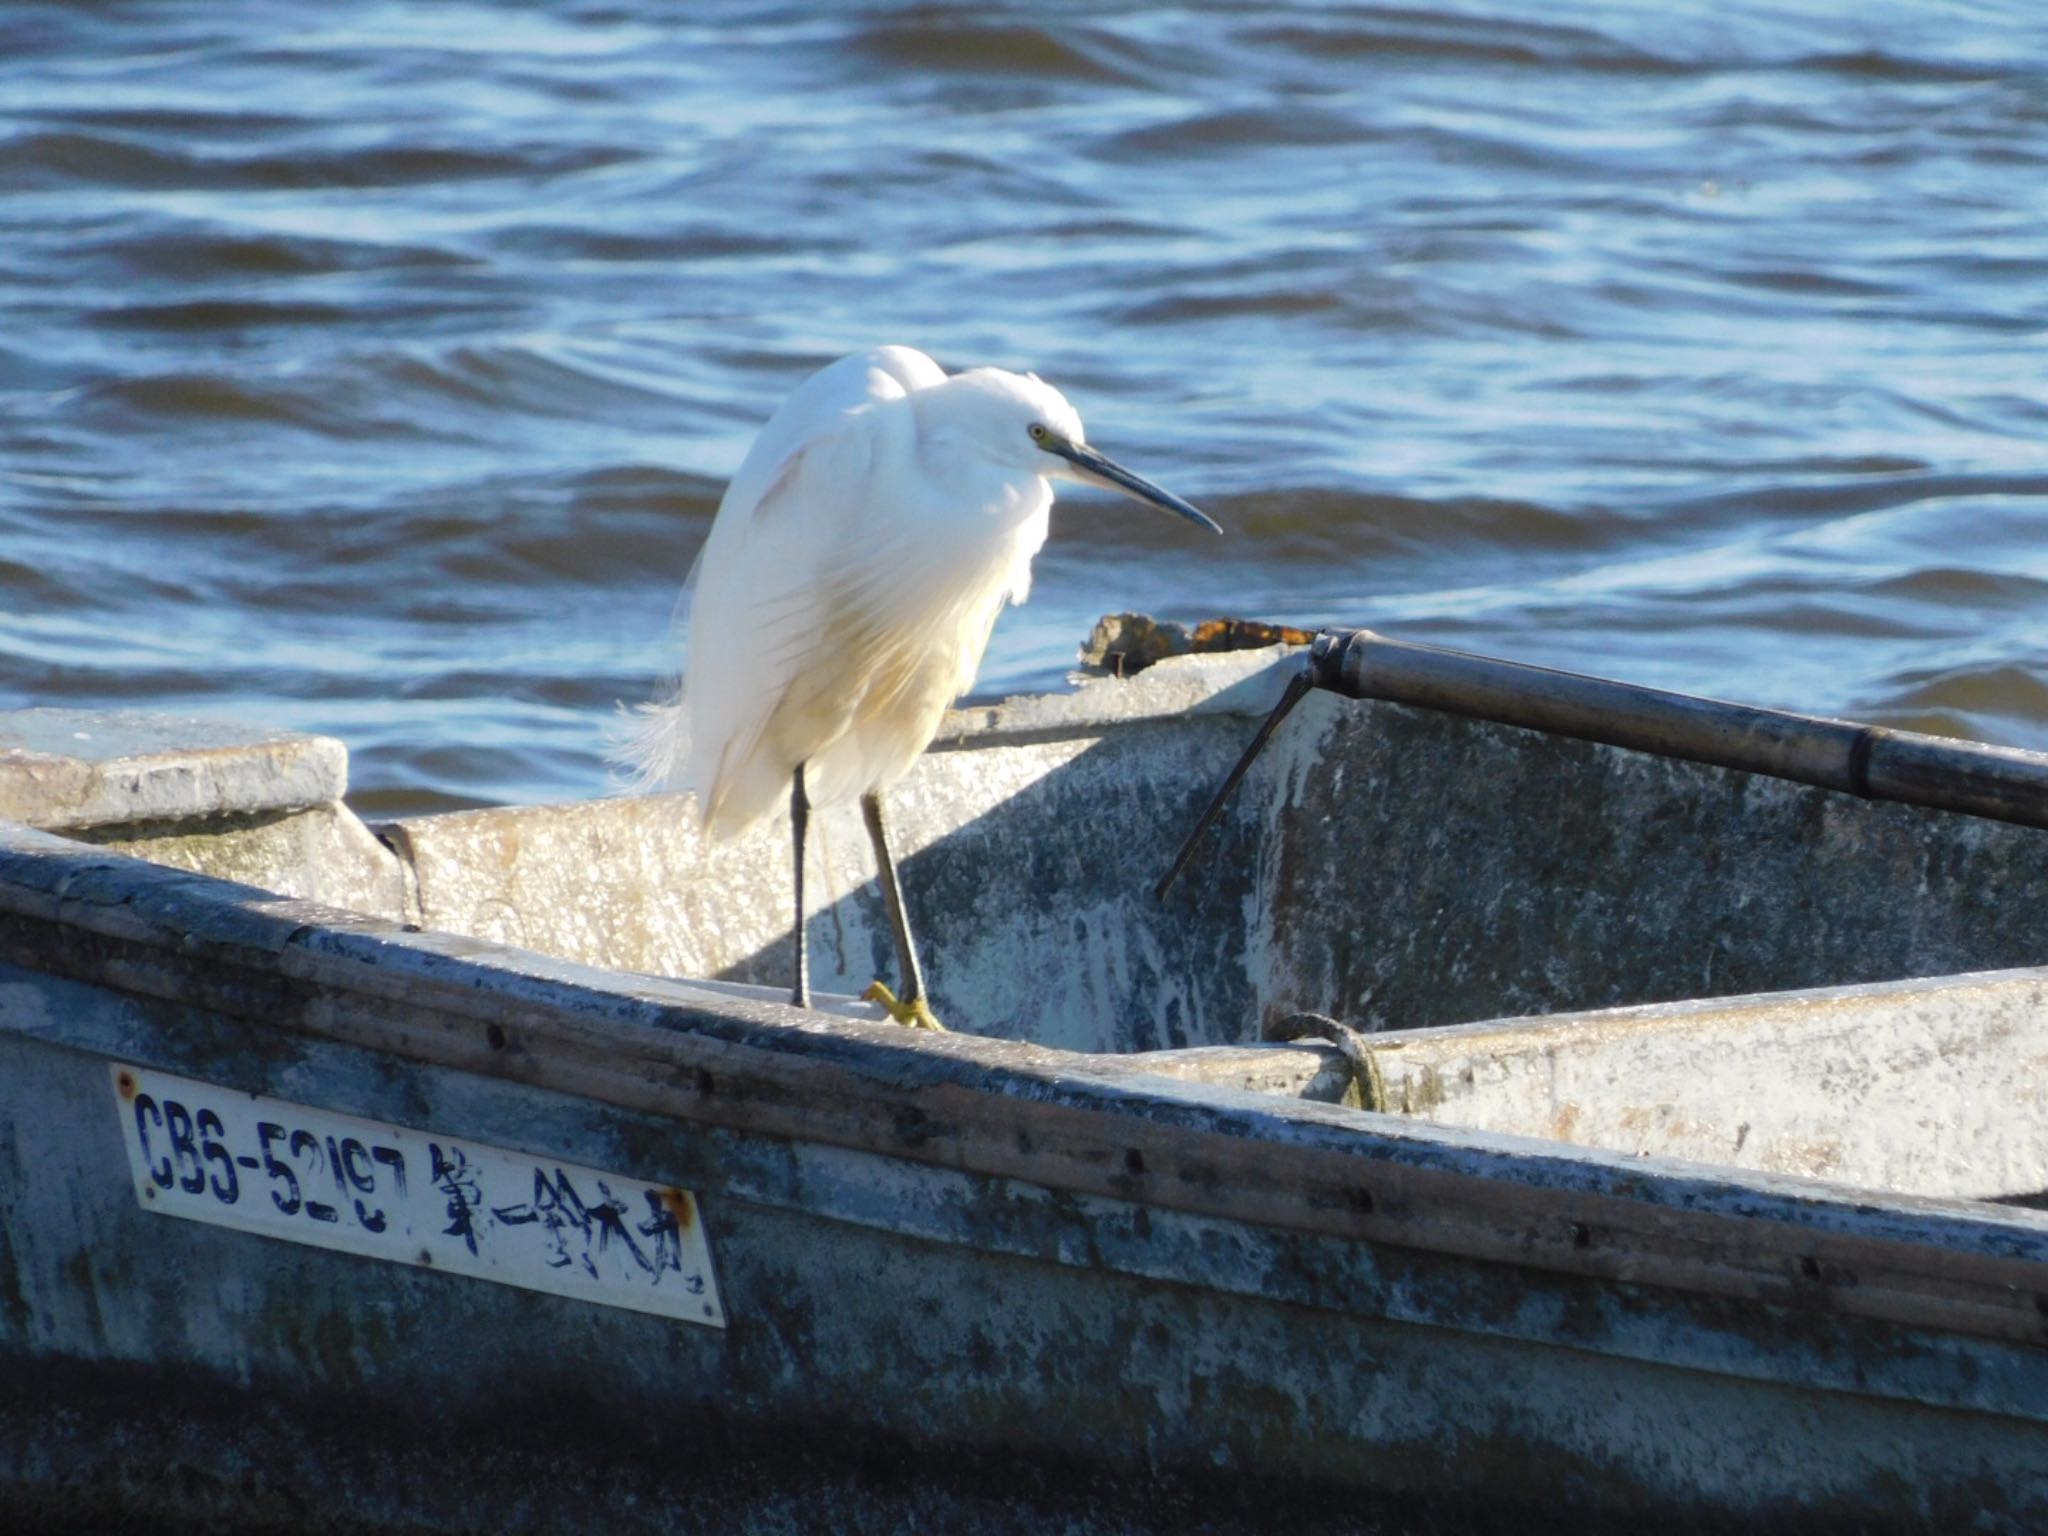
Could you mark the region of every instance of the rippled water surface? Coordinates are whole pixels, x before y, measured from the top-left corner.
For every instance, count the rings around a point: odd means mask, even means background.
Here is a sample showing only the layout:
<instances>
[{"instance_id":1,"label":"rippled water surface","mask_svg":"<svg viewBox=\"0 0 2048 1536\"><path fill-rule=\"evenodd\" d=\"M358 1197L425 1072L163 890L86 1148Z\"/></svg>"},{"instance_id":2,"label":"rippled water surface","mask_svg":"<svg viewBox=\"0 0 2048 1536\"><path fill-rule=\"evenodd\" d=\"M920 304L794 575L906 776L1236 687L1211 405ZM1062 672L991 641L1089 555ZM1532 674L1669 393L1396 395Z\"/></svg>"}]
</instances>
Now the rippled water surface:
<instances>
[{"instance_id":1,"label":"rippled water surface","mask_svg":"<svg viewBox=\"0 0 2048 1536\"><path fill-rule=\"evenodd\" d=\"M655 687L674 593L753 429L809 368L879 340L1040 372L1067 390L1100 444L1213 511L1227 544L1120 502L1063 499L1032 602L999 624L981 690L1057 685L1092 618L1106 609L1368 623L1398 634L1691 690L2048 748L2048 27L2033 4L1548 4L1121 6L454 4L360 7L196 4L7 6L0 32L0 703L143 704L327 731L351 743L358 804L378 811L595 793L609 712Z\"/></svg>"}]
</instances>

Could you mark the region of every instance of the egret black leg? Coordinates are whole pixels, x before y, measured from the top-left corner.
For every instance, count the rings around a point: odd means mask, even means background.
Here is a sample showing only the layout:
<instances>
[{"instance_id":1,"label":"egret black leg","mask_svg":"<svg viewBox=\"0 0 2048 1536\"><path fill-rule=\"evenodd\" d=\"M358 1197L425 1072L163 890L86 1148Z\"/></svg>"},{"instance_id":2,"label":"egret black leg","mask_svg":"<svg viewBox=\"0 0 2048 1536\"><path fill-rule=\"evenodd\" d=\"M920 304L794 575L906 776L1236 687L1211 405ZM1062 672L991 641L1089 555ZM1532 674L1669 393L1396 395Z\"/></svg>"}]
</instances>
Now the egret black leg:
<instances>
[{"instance_id":1,"label":"egret black leg","mask_svg":"<svg viewBox=\"0 0 2048 1536\"><path fill-rule=\"evenodd\" d=\"M810 1007L810 994L805 925L804 885L805 875L805 845L810 806L804 787L804 768L800 763L794 771L791 799L791 819L793 838L794 903L795 907L793 932L794 976L791 1001L796 1007Z\"/></svg>"},{"instance_id":2,"label":"egret black leg","mask_svg":"<svg viewBox=\"0 0 2048 1536\"><path fill-rule=\"evenodd\" d=\"M879 878L899 958L903 988L900 1000L906 1005L914 1003L924 996L924 983L894 862L888 844L883 812L879 795L871 793L861 797L860 803L877 862Z\"/></svg>"},{"instance_id":3,"label":"egret black leg","mask_svg":"<svg viewBox=\"0 0 2048 1536\"><path fill-rule=\"evenodd\" d=\"M920 1028L939 1029L943 1028L931 1012L895 864L888 845L882 805L878 793L863 794L860 804L876 857L879 878L898 953L904 990L899 1000L879 981L870 988L868 995L883 1002L898 1022Z\"/></svg>"}]
</instances>

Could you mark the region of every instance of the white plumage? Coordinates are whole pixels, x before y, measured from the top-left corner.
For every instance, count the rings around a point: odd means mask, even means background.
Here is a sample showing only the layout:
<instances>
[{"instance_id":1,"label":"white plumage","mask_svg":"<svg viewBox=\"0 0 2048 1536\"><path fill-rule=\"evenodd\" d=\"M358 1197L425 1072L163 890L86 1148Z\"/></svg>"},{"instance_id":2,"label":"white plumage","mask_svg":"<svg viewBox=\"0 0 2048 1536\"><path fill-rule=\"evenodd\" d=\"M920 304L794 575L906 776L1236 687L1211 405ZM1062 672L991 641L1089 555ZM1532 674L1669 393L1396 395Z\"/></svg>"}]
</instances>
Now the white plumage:
<instances>
[{"instance_id":1,"label":"white plumage","mask_svg":"<svg viewBox=\"0 0 2048 1536\"><path fill-rule=\"evenodd\" d=\"M626 753L645 786L692 790L707 833L727 838L751 826L785 799L798 770L812 807L877 795L906 773L934 735L945 707L971 687L999 610L1028 596L1032 560L1047 536L1053 477L1102 484L1215 528L1201 513L1087 447L1078 415L1058 391L1035 377L982 368L949 377L924 353L894 345L846 358L813 375L776 410L729 485L690 583L685 664L674 696L643 711Z\"/></svg>"},{"instance_id":2,"label":"white plumage","mask_svg":"<svg viewBox=\"0 0 2048 1536\"><path fill-rule=\"evenodd\" d=\"M949 379L933 360L909 348L887 346L828 366L791 394L761 433L726 492L693 578L687 662L677 697L649 714L632 753L648 781L694 791L705 827L715 838L737 835L781 803L801 762L812 805L840 804L899 780L929 742L947 705L970 688L998 612L1029 595L1030 561L1045 541L1052 493L1025 429L1039 417L1078 438L1079 419L1057 391L1032 378L985 369ZM992 452L971 425L1015 417L1005 453Z\"/></svg>"}]
</instances>

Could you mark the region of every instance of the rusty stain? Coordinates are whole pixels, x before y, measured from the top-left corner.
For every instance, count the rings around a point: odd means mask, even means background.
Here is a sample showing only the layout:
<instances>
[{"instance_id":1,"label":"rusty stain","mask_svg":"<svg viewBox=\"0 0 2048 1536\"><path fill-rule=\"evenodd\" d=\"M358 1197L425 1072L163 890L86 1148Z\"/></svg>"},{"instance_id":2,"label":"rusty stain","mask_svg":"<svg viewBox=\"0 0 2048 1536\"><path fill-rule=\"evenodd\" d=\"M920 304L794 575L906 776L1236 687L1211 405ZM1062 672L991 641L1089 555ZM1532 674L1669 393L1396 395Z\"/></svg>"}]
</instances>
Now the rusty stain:
<instances>
[{"instance_id":1,"label":"rusty stain","mask_svg":"<svg viewBox=\"0 0 2048 1536\"><path fill-rule=\"evenodd\" d=\"M1140 614L1108 615L1099 621L1081 653L1083 663L1125 679L1168 657L1197 653L1213 653L1263 648L1283 644L1307 646L1315 641L1314 631L1250 619L1217 617L1189 626Z\"/></svg>"},{"instance_id":2,"label":"rusty stain","mask_svg":"<svg viewBox=\"0 0 2048 1536\"><path fill-rule=\"evenodd\" d=\"M1279 644L1304 645L1314 643L1314 632L1296 627L1238 618L1217 618L1197 623L1191 633L1192 649L1197 652L1216 652L1260 648Z\"/></svg>"},{"instance_id":3,"label":"rusty stain","mask_svg":"<svg viewBox=\"0 0 2048 1536\"><path fill-rule=\"evenodd\" d=\"M137 1092L138 1084L133 1074L124 1068L117 1075L117 1090L122 1100L132 1100Z\"/></svg>"},{"instance_id":4,"label":"rusty stain","mask_svg":"<svg viewBox=\"0 0 2048 1536\"><path fill-rule=\"evenodd\" d=\"M695 1226L697 1216L694 1198L688 1191L670 1187L661 1190L659 1197L663 1205L675 1219L679 1231L687 1233Z\"/></svg>"}]
</instances>

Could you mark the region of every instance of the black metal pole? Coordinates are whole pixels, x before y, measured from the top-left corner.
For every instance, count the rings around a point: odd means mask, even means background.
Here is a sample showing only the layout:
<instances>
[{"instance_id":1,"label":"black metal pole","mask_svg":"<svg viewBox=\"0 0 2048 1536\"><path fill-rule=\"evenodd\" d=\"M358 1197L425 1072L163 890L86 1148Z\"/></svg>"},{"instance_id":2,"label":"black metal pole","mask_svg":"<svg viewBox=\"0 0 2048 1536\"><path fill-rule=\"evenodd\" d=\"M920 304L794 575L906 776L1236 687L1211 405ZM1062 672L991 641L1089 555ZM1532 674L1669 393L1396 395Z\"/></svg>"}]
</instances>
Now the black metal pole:
<instances>
[{"instance_id":1,"label":"black metal pole","mask_svg":"<svg viewBox=\"0 0 2048 1536\"><path fill-rule=\"evenodd\" d=\"M1864 797L1953 811L2037 827L2048 827L2048 755L1941 738L1879 726L1718 701L1391 639L1366 630L1330 630L1318 634L1309 662L1316 685L1351 697L1403 703L1666 756L1793 780Z\"/></svg>"},{"instance_id":2,"label":"black metal pole","mask_svg":"<svg viewBox=\"0 0 2048 1536\"><path fill-rule=\"evenodd\" d=\"M1306 662L1205 810L1155 894L1160 900L1192 856L1193 848L1284 717L1305 692L1319 687L1354 699L1394 702L1660 755L1799 782L1860 796L2048 829L2048 755L1687 695L1393 639L1362 629L1326 629L1317 635Z\"/></svg>"}]
</instances>

